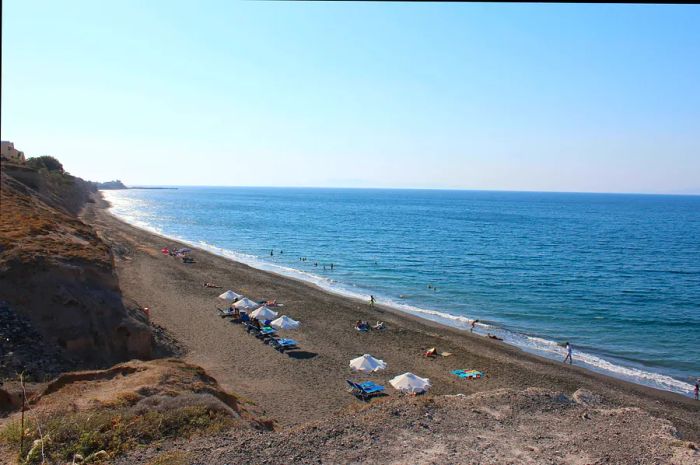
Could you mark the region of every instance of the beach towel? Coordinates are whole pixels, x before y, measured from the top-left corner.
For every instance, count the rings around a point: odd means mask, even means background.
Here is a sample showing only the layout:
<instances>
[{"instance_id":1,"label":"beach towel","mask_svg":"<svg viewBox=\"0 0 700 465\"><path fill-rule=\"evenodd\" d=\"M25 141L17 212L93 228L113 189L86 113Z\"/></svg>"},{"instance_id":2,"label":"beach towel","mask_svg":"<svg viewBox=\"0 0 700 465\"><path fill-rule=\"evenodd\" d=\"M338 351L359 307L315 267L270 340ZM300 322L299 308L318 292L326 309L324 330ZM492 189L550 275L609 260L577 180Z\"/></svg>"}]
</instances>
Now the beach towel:
<instances>
[{"instance_id":1,"label":"beach towel","mask_svg":"<svg viewBox=\"0 0 700 465\"><path fill-rule=\"evenodd\" d=\"M462 379L481 379L484 375L482 371L472 370L463 369L461 370L454 370L450 372Z\"/></svg>"}]
</instances>

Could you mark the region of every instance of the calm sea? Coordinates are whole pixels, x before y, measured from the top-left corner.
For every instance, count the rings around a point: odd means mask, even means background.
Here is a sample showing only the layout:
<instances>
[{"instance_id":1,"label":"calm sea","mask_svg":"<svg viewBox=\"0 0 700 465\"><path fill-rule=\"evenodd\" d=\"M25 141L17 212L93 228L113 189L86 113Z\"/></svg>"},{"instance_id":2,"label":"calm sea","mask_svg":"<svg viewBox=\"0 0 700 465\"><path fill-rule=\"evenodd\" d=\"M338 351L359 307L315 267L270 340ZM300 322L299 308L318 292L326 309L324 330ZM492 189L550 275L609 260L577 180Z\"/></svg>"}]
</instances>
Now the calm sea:
<instances>
[{"instance_id":1,"label":"calm sea","mask_svg":"<svg viewBox=\"0 0 700 465\"><path fill-rule=\"evenodd\" d=\"M371 293L380 302L423 317L465 329L473 317L482 321L478 333L494 333L525 350L553 358L563 357L562 341L571 341L577 365L662 389L689 394L692 380L700 374L700 196L672 196L409 190L185 187L174 190L129 190L104 192L116 216L139 226L257 267L311 282L331 291L366 299Z\"/></svg>"}]
</instances>

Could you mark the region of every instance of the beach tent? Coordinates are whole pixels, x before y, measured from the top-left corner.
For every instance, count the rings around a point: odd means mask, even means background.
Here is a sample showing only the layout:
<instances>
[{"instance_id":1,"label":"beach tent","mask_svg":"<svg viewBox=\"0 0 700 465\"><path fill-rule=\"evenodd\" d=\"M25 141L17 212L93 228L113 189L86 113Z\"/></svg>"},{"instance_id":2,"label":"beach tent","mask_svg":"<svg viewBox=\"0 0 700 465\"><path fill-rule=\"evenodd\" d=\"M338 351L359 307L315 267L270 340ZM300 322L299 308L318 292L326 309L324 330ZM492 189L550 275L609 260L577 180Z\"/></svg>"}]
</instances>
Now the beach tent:
<instances>
[{"instance_id":1,"label":"beach tent","mask_svg":"<svg viewBox=\"0 0 700 465\"><path fill-rule=\"evenodd\" d=\"M229 302L231 302L237 299L241 299L243 296L240 295L231 290L229 290L225 292L218 296L219 299Z\"/></svg>"},{"instance_id":2,"label":"beach tent","mask_svg":"<svg viewBox=\"0 0 700 465\"><path fill-rule=\"evenodd\" d=\"M234 304L233 304L236 309L248 311L253 310L261 306L257 303L245 297L240 300Z\"/></svg>"},{"instance_id":3,"label":"beach tent","mask_svg":"<svg viewBox=\"0 0 700 465\"><path fill-rule=\"evenodd\" d=\"M392 379L388 382L396 389L403 392L416 393L420 393L428 390L431 386L429 379L419 377L413 373L407 372Z\"/></svg>"},{"instance_id":4,"label":"beach tent","mask_svg":"<svg viewBox=\"0 0 700 465\"><path fill-rule=\"evenodd\" d=\"M265 306L262 306L256 310L251 313L251 317L262 321L266 320L270 320L277 317L278 313L272 310Z\"/></svg>"},{"instance_id":5,"label":"beach tent","mask_svg":"<svg viewBox=\"0 0 700 465\"><path fill-rule=\"evenodd\" d=\"M375 358L368 354L365 354L360 357L354 359L350 361L350 367L357 371L368 372L374 372L385 369L387 365L384 361Z\"/></svg>"},{"instance_id":6,"label":"beach tent","mask_svg":"<svg viewBox=\"0 0 700 465\"><path fill-rule=\"evenodd\" d=\"M271 326L278 329L287 330L298 329L300 325L300 322L293 319L287 316L282 316L271 322Z\"/></svg>"}]
</instances>

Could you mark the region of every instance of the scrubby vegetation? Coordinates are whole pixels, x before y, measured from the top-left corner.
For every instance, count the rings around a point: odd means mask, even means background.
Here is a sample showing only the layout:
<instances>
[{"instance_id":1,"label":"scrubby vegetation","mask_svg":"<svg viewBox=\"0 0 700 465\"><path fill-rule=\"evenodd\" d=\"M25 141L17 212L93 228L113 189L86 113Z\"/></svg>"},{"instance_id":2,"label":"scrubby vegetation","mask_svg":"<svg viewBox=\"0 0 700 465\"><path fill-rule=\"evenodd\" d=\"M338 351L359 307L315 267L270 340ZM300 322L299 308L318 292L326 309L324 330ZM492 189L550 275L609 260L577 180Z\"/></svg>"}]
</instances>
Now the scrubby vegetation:
<instances>
[{"instance_id":1,"label":"scrubby vegetation","mask_svg":"<svg viewBox=\"0 0 700 465\"><path fill-rule=\"evenodd\" d=\"M44 458L50 463L60 463L71 462L78 455L93 462L100 462L123 453L136 446L176 437L186 437L196 434L219 432L234 425L234 419L231 415L212 402L169 408L156 409L143 412L127 407L54 415L25 423L24 449L20 452L21 428L18 419L8 423L0 432L0 439L19 454L18 463L29 465L42 463Z\"/></svg>"},{"instance_id":2,"label":"scrubby vegetation","mask_svg":"<svg viewBox=\"0 0 700 465\"><path fill-rule=\"evenodd\" d=\"M64 172L64 169L62 163L54 157L46 155L44 156L34 157L27 159L26 164L30 167L37 170L44 169L51 172Z\"/></svg>"}]
</instances>

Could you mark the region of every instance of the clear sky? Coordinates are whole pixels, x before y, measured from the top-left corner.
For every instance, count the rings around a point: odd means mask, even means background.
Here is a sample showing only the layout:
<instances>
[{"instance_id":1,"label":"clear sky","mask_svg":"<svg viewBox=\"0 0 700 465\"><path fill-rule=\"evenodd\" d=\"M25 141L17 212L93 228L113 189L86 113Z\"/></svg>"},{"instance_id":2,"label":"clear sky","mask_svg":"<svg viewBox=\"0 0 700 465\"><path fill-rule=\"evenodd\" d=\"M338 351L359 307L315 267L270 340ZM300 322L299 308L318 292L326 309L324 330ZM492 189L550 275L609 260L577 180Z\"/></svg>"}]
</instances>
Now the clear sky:
<instances>
[{"instance_id":1,"label":"clear sky","mask_svg":"<svg viewBox=\"0 0 700 465\"><path fill-rule=\"evenodd\" d=\"M2 140L10 140L31 156L49 154L58 157L70 172L90 180L121 179L130 185L247 185L446 188L564 191L700 193L700 5L569 5L235 2L120 1L116 2L3 0L2 33Z\"/></svg>"}]
</instances>

